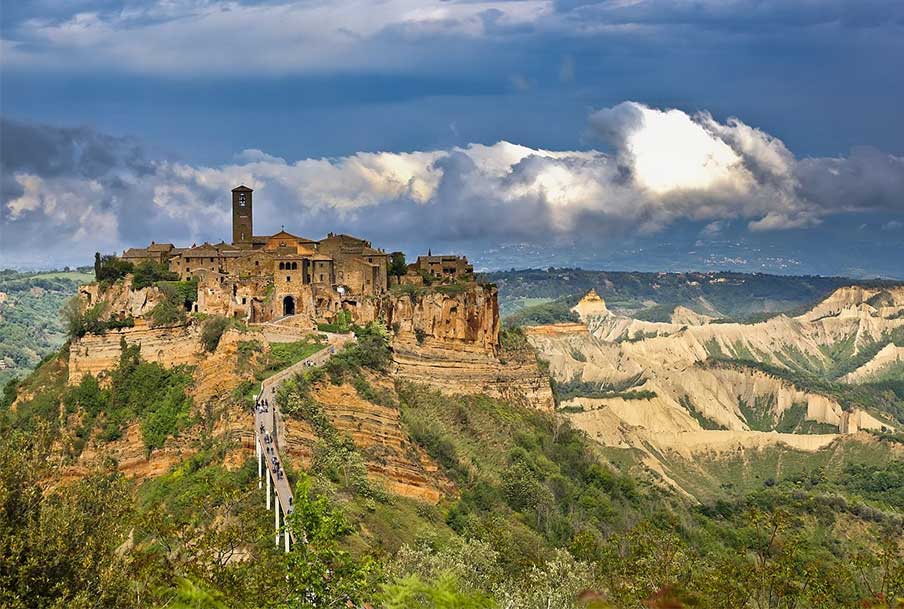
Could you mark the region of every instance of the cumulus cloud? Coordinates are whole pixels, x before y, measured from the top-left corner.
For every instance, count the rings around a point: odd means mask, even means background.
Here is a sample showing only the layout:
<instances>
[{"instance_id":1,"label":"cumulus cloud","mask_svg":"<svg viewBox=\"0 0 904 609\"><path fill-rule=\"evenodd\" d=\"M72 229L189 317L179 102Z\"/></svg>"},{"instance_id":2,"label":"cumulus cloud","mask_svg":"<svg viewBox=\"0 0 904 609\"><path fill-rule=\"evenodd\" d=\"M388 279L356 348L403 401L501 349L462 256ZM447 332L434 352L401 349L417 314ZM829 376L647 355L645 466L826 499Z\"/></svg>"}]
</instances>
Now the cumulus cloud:
<instances>
[{"instance_id":1,"label":"cumulus cloud","mask_svg":"<svg viewBox=\"0 0 904 609\"><path fill-rule=\"evenodd\" d=\"M592 113L589 123L600 140L600 150L558 151L535 149L504 141L491 145L473 144L441 150L405 152L362 152L338 158L312 158L291 162L259 150L245 150L231 163L216 167L146 160L134 142L80 129L57 129L5 121L3 128L3 249L25 247L41 234L52 238L44 240L70 250L141 244L153 238L187 243L219 239L229 234L228 190L241 182L255 189L257 225L282 224L313 238L329 230L351 230L388 244L413 236L420 240L522 239L542 242L554 236L652 234L680 220L701 222L703 237L714 237L732 220L744 221L752 232L811 227L833 213L868 211L904 215L904 159L872 149L856 149L847 157L797 159L779 139L734 118L722 122L707 113L690 114L674 109L655 109L633 101Z\"/></svg>"}]
</instances>

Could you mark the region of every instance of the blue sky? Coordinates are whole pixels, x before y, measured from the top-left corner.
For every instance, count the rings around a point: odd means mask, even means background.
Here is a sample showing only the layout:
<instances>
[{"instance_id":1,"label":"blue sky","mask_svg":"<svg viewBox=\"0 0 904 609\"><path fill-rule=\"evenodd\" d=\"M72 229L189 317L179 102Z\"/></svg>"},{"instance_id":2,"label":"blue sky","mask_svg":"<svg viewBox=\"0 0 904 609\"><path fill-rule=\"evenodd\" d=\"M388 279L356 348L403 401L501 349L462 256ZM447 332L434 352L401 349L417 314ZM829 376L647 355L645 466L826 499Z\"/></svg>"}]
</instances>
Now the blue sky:
<instances>
[{"instance_id":1,"label":"blue sky","mask_svg":"<svg viewBox=\"0 0 904 609\"><path fill-rule=\"evenodd\" d=\"M228 236L227 191L232 180L254 182L261 229L288 228L312 237L331 229L361 231L388 246L415 252L429 242L470 253L487 267L497 259L487 251L499 243L527 243L593 264L585 252L602 243L598 263L640 268L650 263L642 256L610 258L620 243L671 244L677 266L733 265L741 269L863 274L896 274L895 256L904 259L904 124L899 107L904 96L904 5L898 0L663 0L476 2L282 2L37 0L5 4L2 25L2 241L0 253L8 265L41 265L87 261L94 250L144 244L152 238L189 243ZM740 263L722 251L725 240L776 251L775 258L795 263Z\"/></svg>"}]
</instances>

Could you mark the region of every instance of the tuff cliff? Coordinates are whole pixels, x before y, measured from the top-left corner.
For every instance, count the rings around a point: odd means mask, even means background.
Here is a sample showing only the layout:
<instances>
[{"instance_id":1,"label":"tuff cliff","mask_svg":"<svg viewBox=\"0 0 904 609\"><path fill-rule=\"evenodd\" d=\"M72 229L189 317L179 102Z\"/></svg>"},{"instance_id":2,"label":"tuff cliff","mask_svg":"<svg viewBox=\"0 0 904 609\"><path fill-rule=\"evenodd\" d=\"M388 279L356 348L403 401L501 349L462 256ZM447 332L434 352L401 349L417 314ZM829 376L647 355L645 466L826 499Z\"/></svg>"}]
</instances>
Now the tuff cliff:
<instances>
[{"instance_id":1,"label":"tuff cliff","mask_svg":"<svg viewBox=\"0 0 904 609\"><path fill-rule=\"evenodd\" d=\"M491 285L468 284L447 289L422 290L389 294L377 303L369 314L383 318L392 332L392 349L396 375L402 379L427 384L449 394L485 393L544 410L553 408L553 400L547 376L538 368L535 354L528 348L511 351L502 350L499 340L500 325L497 288Z\"/></svg>"},{"instance_id":2,"label":"tuff cliff","mask_svg":"<svg viewBox=\"0 0 904 609\"><path fill-rule=\"evenodd\" d=\"M195 365L205 357L200 342L200 328L196 325L183 325L172 327L152 328L145 319L137 318L134 327L109 330L102 334L88 334L72 341L69 353L69 384L74 385L79 383L85 374L96 376L101 373L113 369L118 364L122 350L122 341L130 345L139 345L141 357L146 361L159 363L165 367L181 365Z\"/></svg>"}]
</instances>

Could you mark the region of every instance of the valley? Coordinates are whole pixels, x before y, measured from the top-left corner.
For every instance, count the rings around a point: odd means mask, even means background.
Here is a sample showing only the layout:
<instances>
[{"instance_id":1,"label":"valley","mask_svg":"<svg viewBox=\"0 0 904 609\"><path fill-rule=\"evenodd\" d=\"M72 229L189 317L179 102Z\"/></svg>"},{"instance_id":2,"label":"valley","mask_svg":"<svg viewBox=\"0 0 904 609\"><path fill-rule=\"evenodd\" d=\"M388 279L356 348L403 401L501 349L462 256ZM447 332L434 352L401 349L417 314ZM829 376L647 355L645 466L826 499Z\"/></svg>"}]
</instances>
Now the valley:
<instances>
[{"instance_id":1,"label":"valley","mask_svg":"<svg viewBox=\"0 0 904 609\"><path fill-rule=\"evenodd\" d=\"M663 322L610 305L604 290L590 291L542 325L515 325L519 316L500 317L498 301L505 298L493 284L454 284L393 291L356 303L330 325L300 315L256 324L215 315L155 316L168 301L162 286L133 287L129 276L109 285L87 284L68 306L71 337L21 381L7 384L3 398L0 490L6 506L33 506L3 512L5 552L13 561L0 601L11 607L77 605L80 591L91 589L117 607L210 606L292 606L641 608L662 598L673 607L733 608L764 592L763 577L776 578L799 606L857 606L882 581L894 595L903 590L904 549L896 532L904 525L901 364L904 289L891 285L841 287L795 312L736 322L692 299L660 308ZM274 402L282 465L294 496L293 514L280 526L296 540L288 553L273 544L273 517L258 486L251 402L265 378L281 380ZM32 573L61 572L55 589L36 588ZM264 587L260 570L287 574ZM89 555L76 561L75 545L92 548ZM765 564L755 559L765 546L771 557ZM130 574L127 582L107 576L111 571ZM64 549L48 556L39 543ZM523 310L561 302L558 296Z\"/></svg>"}]
</instances>

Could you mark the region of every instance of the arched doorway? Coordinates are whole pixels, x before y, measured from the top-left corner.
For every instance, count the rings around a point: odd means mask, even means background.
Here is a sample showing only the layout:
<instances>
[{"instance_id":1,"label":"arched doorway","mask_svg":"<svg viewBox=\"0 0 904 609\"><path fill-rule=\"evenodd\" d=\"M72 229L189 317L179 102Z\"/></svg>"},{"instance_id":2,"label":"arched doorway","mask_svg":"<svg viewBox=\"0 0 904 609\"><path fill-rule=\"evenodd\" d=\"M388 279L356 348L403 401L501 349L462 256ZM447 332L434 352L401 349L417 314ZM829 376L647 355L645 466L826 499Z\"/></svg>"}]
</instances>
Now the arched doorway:
<instances>
[{"instance_id":1,"label":"arched doorway","mask_svg":"<svg viewBox=\"0 0 904 609\"><path fill-rule=\"evenodd\" d=\"M285 296L283 300L283 314L288 316L289 315L295 315L295 302L294 297L290 296Z\"/></svg>"}]
</instances>

